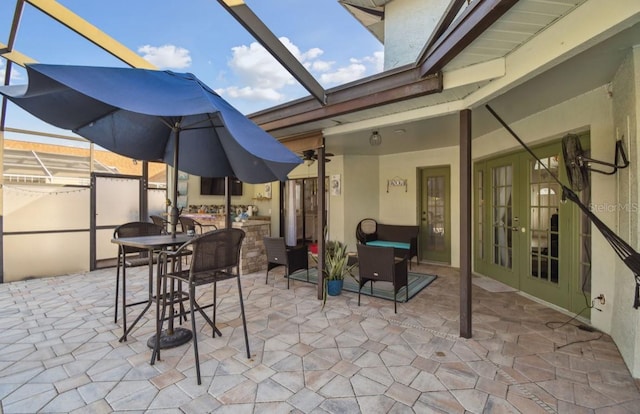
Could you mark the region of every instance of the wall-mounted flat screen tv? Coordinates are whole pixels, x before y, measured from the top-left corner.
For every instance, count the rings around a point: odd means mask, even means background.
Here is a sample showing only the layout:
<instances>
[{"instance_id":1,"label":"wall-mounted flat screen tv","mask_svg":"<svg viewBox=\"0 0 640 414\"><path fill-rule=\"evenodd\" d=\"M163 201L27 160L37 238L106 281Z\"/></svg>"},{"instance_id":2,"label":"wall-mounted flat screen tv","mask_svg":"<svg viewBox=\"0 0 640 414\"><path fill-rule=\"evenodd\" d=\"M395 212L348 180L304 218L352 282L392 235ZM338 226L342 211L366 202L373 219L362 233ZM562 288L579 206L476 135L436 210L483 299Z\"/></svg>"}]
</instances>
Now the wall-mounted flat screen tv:
<instances>
[{"instance_id":1,"label":"wall-mounted flat screen tv","mask_svg":"<svg viewBox=\"0 0 640 414\"><path fill-rule=\"evenodd\" d=\"M201 177L200 195L225 195L225 178L219 178ZM243 193L243 183L239 180L232 178L231 181L231 196L241 196Z\"/></svg>"}]
</instances>

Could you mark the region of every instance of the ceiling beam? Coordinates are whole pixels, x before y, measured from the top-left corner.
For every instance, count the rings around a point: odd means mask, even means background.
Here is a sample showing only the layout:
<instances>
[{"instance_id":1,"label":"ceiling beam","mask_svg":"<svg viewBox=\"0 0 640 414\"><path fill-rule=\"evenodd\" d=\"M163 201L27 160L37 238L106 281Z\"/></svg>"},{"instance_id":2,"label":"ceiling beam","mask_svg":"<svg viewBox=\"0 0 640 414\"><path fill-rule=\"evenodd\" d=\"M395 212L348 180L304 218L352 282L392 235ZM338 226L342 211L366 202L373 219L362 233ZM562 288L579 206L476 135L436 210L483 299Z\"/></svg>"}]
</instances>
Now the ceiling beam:
<instances>
[{"instance_id":1,"label":"ceiling beam","mask_svg":"<svg viewBox=\"0 0 640 414\"><path fill-rule=\"evenodd\" d=\"M13 49L19 25L21 19L24 2L23 0L19 0L16 2L16 6L14 10L14 14L10 31L9 36L8 43L7 47L11 50Z\"/></svg>"},{"instance_id":2,"label":"ceiling beam","mask_svg":"<svg viewBox=\"0 0 640 414\"><path fill-rule=\"evenodd\" d=\"M426 52L424 60L420 65L422 77L440 70L468 46L481 34L509 10L519 0L479 0L472 3L466 8L461 16L441 34L437 41L433 42Z\"/></svg>"},{"instance_id":3,"label":"ceiling beam","mask_svg":"<svg viewBox=\"0 0 640 414\"><path fill-rule=\"evenodd\" d=\"M321 131L312 131L307 133L285 138L279 141L288 148L295 153L301 153L306 150L315 150L319 148L324 144L323 135Z\"/></svg>"},{"instance_id":4,"label":"ceiling beam","mask_svg":"<svg viewBox=\"0 0 640 414\"><path fill-rule=\"evenodd\" d=\"M1 56L9 61L14 63L20 66L24 66L29 63L37 63L37 61L17 51L13 50L6 45L0 42L0 56ZM8 70L7 73L11 73ZM8 80L7 82L4 84L8 84Z\"/></svg>"},{"instance_id":5,"label":"ceiling beam","mask_svg":"<svg viewBox=\"0 0 640 414\"><path fill-rule=\"evenodd\" d=\"M439 92L443 90L443 78L441 72L421 79L419 75L419 69L412 66L404 66L400 71L382 73L353 83L336 88L327 92L327 105L322 106L309 98L299 100L292 103L258 112L248 117L267 131L271 131L346 114Z\"/></svg>"},{"instance_id":6,"label":"ceiling beam","mask_svg":"<svg viewBox=\"0 0 640 414\"><path fill-rule=\"evenodd\" d=\"M275 35L253 12L242 0L217 0L221 5L276 59L306 90L322 105L326 104L326 94L324 89L309 72L283 44Z\"/></svg>"},{"instance_id":7,"label":"ceiling beam","mask_svg":"<svg viewBox=\"0 0 640 414\"><path fill-rule=\"evenodd\" d=\"M53 0L24 0L29 4L54 19L120 60L132 67L150 69L156 69L155 66L131 50L79 16L57 2Z\"/></svg>"}]
</instances>

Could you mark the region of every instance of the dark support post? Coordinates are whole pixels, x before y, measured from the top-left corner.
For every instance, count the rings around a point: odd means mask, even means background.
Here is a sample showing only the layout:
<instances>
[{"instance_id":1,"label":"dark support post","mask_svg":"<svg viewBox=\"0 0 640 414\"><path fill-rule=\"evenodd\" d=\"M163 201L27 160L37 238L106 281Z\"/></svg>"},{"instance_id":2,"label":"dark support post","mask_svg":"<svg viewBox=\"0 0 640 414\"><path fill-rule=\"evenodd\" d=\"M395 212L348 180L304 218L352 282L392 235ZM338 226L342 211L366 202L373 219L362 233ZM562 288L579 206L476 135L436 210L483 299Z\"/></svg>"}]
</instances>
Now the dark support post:
<instances>
[{"instance_id":1,"label":"dark support post","mask_svg":"<svg viewBox=\"0 0 640 414\"><path fill-rule=\"evenodd\" d=\"M285 192L286 182L279 182L279 230L278 237L285 237Z\"/></svg>"},{"instance_id":2,"label":"dark support post","mask_svg":"<svg viewBox=\"0 0 640 414\"><path fill-rule=\"evenodd\" d=\"M232 228L231 211L231 205L232 183L232 178L227 176L225 179L225 228L230 229Z\"/></svg>"},{"instance_id":3,"label":"dark support post","mask_svg":"<svg viewBox=\"0 0 640 414\"><path fill-rule=\"evenodd\" d=\"M318 205L318 225L317 229L318 241L318 274L317 295L318 299L323 300L325 259L325 245L324 230L327 222L326 217L325 177L325 155L324 138L323 143L317 152L318 158L317 207Z\"/></svg>"},{"instance_id":4,"label":"dark support post","mask_svg":"<svg viewBox=\"0 0 640 414\"><path fill-rule=\"evenodd\" d=\"M171 232L172 237L175 238L177 226L179 218L179 211L177 205L178 192L177 189L179 173L179 149L180 129L181 127L180 122L177 122L174 128L175 138L175 144L173 158L173 174L172 187L173 185L171 212L170 216Z\"/></svg>"},{"instance_id":5,"label":"dark support post","mask_svg":"<svg viewBox=\"0 0 640 414\"><path fill-rule=\"evenodd\" d=\"M460 336L464 338L470 338L472 335L472 285L471 262L472 255L471 244L472 225L471 220L472 205L471 201L472 191L472 158L471 153L472 147L471 124L471 110L468 109L460 111L460 233Z\"/></svg>"},{"instance_id":6,"label":"dark support post","mask_svg":"<svg viewBox=\"0 0 640 414\"><path fill-rule=\"evenodd\" d=\"M91 173L90 178L90 204L89 223L90 251L89 265L90 271L97 270L97 237L96 233L97 223L97 202L96 187L97 179L95 173Z\"/></svg>"},{"instance_id":7,"label":"dark support post","mask_svg":"<svg viewBox=\"0 0 640 414\"><path fill-rule=\"evenodd\" d=\"M142 166L142 178L140 188L140 209L141 221L149 221L148 200L148 194L149 172L149 168L148 161L143 161Z\"/></svg>"}]
</instances>

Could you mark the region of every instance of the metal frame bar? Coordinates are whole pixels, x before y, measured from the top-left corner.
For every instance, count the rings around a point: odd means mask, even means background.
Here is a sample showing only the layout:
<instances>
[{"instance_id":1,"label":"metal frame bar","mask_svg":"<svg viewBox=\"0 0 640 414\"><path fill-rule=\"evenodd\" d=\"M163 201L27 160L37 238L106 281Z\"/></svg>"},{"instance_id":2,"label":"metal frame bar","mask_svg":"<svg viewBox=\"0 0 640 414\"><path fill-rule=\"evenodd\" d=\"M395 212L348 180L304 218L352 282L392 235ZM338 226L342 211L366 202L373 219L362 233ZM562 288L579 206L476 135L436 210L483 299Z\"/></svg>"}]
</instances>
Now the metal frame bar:
<instances>
[{"instance_id":1,"label":"metal frame bar","mask_svg":"<svg viewBox=\"0 0 640 414\"><path fill-rule=\"evenodd\" d=\"M222 5L230 15L234 17L284 68L322 105L325 105L327 100L326 94L324 89L309 72L282 43L275 35L253 12L242 0L218 0L218 3Z\"/></svg>"}]
</instances>

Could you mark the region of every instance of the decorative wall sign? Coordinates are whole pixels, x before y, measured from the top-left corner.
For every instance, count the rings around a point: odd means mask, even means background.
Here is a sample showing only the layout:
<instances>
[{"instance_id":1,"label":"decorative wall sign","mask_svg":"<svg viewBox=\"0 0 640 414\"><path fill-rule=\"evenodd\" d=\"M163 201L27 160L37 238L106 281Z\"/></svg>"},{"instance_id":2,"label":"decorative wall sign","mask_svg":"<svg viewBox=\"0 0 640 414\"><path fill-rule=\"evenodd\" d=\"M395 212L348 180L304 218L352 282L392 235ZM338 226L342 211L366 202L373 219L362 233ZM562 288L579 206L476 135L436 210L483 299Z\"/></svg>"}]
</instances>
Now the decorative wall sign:
<instances>
[{"instance_id":1,"label":"decorative wall sign","mask_svg":"<svg viewBox=\"0 0 640 414\"><path fill-rule=\"evenodd\" d=\"M390 187L404 187L406 193L408 189L407 180L408 179L405 179L401 178L397 176L395 177L387 180L387 194L389 191Z\"/></svg>"},{"instance_id":2,"label":"decorative wall sign","mask_svg":"<svg viewBox=\"0 0 640 414\"><path fill-rule=\"evenodd\" d=\"M331 195L336 196L341 194L341 178L339 174L333 174L335 175L331 175L330 181Z\"/></svg>"}]
</instances>

